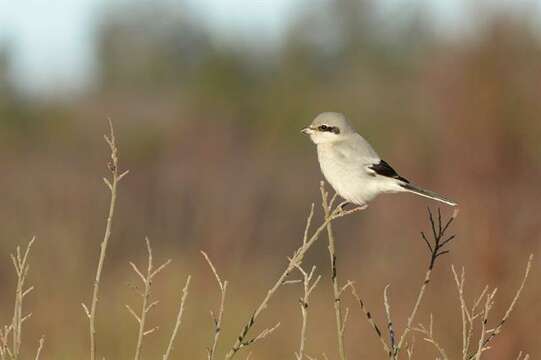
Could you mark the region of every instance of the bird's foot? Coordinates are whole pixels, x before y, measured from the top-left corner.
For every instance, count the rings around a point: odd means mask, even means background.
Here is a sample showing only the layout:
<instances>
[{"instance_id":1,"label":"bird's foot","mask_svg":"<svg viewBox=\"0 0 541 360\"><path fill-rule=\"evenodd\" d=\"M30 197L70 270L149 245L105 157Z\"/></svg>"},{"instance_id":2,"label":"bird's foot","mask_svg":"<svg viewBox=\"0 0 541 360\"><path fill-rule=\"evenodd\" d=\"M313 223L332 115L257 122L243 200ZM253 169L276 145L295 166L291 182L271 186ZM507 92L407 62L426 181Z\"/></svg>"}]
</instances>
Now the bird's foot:
<instances>
[{"instance_id":1,"label":"bird's foot","mask_svg":"<svg viewBox=\"0 0 541 360\"><path fill-rule=\"evenodd\" d=\"M340 205L340 210L342 211L346 211L348 206L354 205L353 203L349 202L346 201L341 204Z\"/></svg>"},{"instance_id":2,"label":"bird's foot","mask_svg":"<svg viewBox=\"0 0 541 360\"><path fill-rule=\"evenodd\" d=\"M364 210L369 206L366 204L361 204L363 205L358 205L357 209L358 209L359 211Z\"/></svg>"},{"instance_id":3,"label":"bird's foot","mask_svg":"<svg viewBox=\"0 0 541 360\"><path fill-rule=\"evenodd\" d=\"M351 202L345 201L338 206L339 210L339 213L343 214L345 213L354 212L364 210L369 206L366 204L358 205ZM350 206L354 206L353 208L349 209L347 208Z\"/></svg>"}]
</instances>

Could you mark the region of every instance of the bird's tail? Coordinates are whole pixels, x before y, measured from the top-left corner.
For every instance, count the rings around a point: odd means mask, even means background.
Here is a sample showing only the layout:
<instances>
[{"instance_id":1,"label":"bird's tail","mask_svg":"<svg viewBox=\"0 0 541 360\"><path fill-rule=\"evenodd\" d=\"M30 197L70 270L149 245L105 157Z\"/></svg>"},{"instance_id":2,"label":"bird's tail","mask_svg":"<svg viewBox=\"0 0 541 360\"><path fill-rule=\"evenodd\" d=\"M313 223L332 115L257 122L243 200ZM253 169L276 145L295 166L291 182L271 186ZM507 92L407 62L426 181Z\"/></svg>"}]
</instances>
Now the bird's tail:
<instances>
[{"instance_id":1,"label":"bird's tail","mask_svg":"<svg viewBox=\"0 0 541 360\"><path fill-rule=\"evenodd\" d=\"M436 193L419 187L411 183L402 183L404 184L400 184L400 186L409 192L428 198L444 203L451 206L455 206L458 205L454 202Z\"/></svg>"}]
</instances>

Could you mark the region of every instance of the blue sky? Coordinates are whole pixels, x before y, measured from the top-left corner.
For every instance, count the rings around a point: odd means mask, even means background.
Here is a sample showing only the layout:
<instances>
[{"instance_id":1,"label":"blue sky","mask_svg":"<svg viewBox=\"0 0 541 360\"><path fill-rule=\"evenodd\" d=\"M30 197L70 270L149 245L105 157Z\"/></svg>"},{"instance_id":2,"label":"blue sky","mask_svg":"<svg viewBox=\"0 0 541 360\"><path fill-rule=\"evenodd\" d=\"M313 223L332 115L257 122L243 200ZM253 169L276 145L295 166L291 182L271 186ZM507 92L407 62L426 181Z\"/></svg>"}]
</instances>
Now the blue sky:
<instances>
[{"instance_id":1,"label":"blue sky","mask_svg":"<svg viewBox=\"0 0 541 360\"><path fill-rule=\"evenodd\" d=\"M41 92L56 89L70 90L78 88L87 82L92 73L92 30L96 20L95 15L105 4L116 0L0 0L0 40L7 40L15 54L14 76L18 83L26 90ZM271 41L278 41L288 22L298 11L319 1L323 2L328 0L182 0L182 6L186 6L190 13L209 24L216 36L229 40L257 31L257 35ZM446 31L461 28L467 22L464 18L466 5L473 2L466 0L377 0L380 11L387 12L393 16L399 16L402 8L421 4ZM539 6L541 0L483 0L487 2L505 6L516 3ZM150 0L129 0L133 1L152 1Z\"/></svg>"},{"instance_id":2,"label":"blue sky","mask_svg":"<svg viewBox=\"0 0 541 360\"><path fill-rule=\"evenodd\" d=\"M92 27L92 13L98 4L92 0L0 0L0 39L6 40L14 52L15 59L14 70L16 78L23 83L25 87L36 88L45 87L56 81L60 81L67 86L75 86L82 79L89 69L91 54L91 49L89 45L89 31Z\"/></svg>"}]
</instances>

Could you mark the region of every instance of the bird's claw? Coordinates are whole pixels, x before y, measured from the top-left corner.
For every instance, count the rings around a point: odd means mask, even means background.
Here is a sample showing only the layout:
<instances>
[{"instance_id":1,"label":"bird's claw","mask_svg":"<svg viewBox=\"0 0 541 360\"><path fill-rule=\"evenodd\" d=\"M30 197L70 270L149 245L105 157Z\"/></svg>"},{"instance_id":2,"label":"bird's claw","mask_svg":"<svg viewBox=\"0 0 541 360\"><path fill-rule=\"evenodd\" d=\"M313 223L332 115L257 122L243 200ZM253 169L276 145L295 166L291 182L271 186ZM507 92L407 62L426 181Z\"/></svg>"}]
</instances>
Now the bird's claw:
<instances>
[{"instance_id":1,"label":"bird's claw","mask_svg":"<svg viewBox=\"0 0 541 360\"><path fill-rule=\"evenodd\" d=\"M344 212L344 211L348 210L346 209L349 205L353 205L353 203L349 202L345 201L347 202L344 202L339 205L340 209L340 211Z\"/></svg>"},{"instance_id":2,"label":"bird's claw","mask_svg":"<svg viewBox=\"0 0 541 360\"><path fill-rule=\"evenodd\" d=\"M366 209L368 206L367 204L359 205L346 201L338 205L337 211L338 215L343 215L347 213L359 211ZM351 205L355 206L357 206L349 210L346 208Z\"/></svg>"}]
</instances>

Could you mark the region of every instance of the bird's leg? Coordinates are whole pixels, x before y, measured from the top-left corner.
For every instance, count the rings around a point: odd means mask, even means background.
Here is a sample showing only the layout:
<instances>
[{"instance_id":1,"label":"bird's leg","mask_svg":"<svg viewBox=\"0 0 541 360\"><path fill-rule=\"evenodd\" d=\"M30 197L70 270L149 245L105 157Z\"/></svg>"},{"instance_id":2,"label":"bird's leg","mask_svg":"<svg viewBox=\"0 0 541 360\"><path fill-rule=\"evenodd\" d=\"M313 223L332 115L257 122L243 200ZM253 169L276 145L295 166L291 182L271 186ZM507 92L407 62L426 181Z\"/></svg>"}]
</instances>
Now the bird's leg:
<instances>
[{"instance_id":1,"label":"bird's leg","mask_svg":"<svg viewBox=\"0 0 541 360\"><path fill-rule=\"evenodd\" d=\"M354 210L357 209L360 211L364 210L369 206L366 204L361 204L363 205L358 205L356 209L355 207Z\"/></svg>"},{"instance_id":2,"label":"bird's leg","mask_svg":"<svg viewBox=\"0 0 541 360\"><path fill-rule=\"evenodd\" d=\"M357 205L353 203L348 201L345 201L338 205L339 212L342 213L348 212L351 211L351 212L365 210L368 206L367 204ZM345 209L350 205L357 206L350 210Z\"/></svg>"},{"instance_id":3,"label":"bird's leg","mask_svg":"<svg viewBox=\"0 0 541 360\"><path fill-rule=\"evenodd\" d=\"M355 205L353 203L346 201L342 203L338 206L340 206L340 210L343 211L347 210L346 208L351 205Z\"/></svg>"},{"instance_id":4,"label":"bird's leg","mask_svg":"<svg viewBox=\"0 0 541 360\"><path fill-rule=\"evenodd\" d=\"M363 204L361 205L355 204L351 202L346 201L342 203L341 202L340 207L341 211L346 211L348 206L356 206L360 209L358 210L363 210L367 208L368 206L367 204Z\"/></svg>"}]
</instances>

